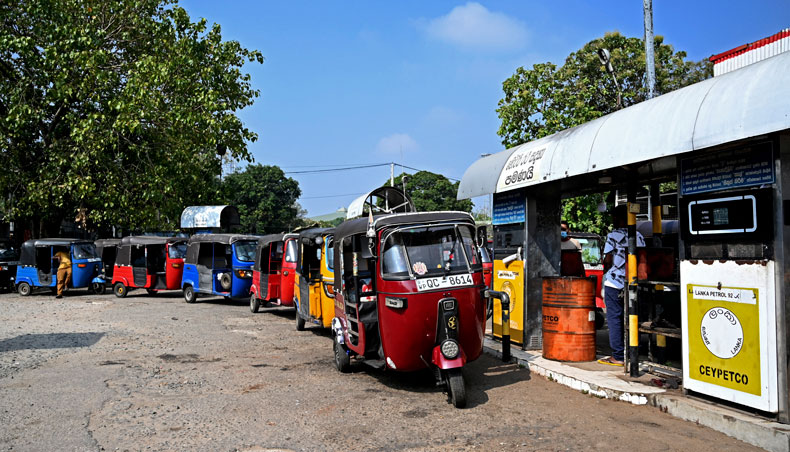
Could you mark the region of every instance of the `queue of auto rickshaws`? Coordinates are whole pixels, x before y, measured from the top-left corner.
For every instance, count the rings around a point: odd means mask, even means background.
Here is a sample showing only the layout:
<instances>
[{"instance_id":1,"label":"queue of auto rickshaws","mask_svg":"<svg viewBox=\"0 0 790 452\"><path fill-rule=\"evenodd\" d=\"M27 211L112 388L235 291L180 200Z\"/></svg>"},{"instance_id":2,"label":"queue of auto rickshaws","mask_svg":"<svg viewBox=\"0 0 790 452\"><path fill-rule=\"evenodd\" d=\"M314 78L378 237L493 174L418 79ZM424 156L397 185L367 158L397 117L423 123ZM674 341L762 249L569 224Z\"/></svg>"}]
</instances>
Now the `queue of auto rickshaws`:
<instances>
[{"instance_id":1,"label":"queue of auto rickshaws","mask_svg":"<svg viewBox=\"0 0 790 452\"><path fill-rule=\"evenodd\" d=\"M349 220L334 228L310 228L292 233L257 236L238 234L198 234L188 237L134 236L93 242L74 239L40 239L24 242L16 278L19 294L28 296L34 287L54 287L57 279L55 253L67 250L73 264L71 288L87 287L101 294L109 284L118 298L135 289L145 289L150 295L164 290L181 290L187 304L196 302L198 295L221 296L227 299L249 298L253 314L265 305L294 306L297 331L311 324L331 330L335 368L346 373L356 361L376 368L402 372L431 368L438 384L445 386L450 399L457 408L467 404L462 368L481 355L488 302L485 298L484 264L488 264L471 215L463 212L437 212L417 213L405 194L398 198L385 197L384 201L364 200L368 216Z\"/></svg>"}]
</instances>

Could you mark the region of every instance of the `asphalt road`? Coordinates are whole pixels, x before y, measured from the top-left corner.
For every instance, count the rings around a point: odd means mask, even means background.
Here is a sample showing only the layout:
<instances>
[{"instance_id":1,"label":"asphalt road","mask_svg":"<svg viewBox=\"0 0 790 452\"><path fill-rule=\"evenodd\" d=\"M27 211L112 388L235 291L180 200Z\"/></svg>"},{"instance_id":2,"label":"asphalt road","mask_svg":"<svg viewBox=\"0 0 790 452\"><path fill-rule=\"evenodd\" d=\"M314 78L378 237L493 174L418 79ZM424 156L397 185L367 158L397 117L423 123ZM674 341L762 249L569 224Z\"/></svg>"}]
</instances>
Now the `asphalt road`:
<instances>
[{"instance_id":1,"label":"asphalt road","mask_svg":"<svg viewBox=\"0 0 790 452\"><path fill-rule=\"evenodd\" d=\"M428 372L410 374L376 371L360 365L351 374L339 374L332 363L332 342L327 332L315 327L297 333L292 309L272 308L252 315L245 302L231 303L218 298L200 298L198 304L186 305L178 292L149 296L143 291L133 291L123 300L111 295L90 295L82 288L57 301L49 292L23 298L15 294L0 294L0 451L184 450L189 451L340 450L561 450L654 451L674 450L713 451L745 451L757 449L712 430L671 417L653 408L600 399L573 391L513 365L507 365L485 355L465 368L469 408L454 409Z\"/></svg>"}]
</instances>

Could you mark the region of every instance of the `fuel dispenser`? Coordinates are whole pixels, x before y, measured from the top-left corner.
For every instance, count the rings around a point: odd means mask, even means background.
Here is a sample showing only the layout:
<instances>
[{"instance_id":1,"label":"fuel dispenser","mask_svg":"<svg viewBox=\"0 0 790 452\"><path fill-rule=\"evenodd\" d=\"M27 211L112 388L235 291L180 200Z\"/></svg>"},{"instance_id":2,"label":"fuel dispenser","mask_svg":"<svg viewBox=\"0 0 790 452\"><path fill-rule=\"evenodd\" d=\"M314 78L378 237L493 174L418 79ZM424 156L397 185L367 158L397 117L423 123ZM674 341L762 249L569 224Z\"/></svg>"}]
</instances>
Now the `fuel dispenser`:
<instances>
[{"instance_id":1,"label":"fuel dispenser","mask_svg":"<svg viewBox=\"0 0 790 452\"><path fill-rule=\"evenodd\" d=\"M768 412L778 412L777 368L776 281L774 190L773 158L769 147L768 152L739 152L685 160L681 164L681 230L682 250L680 266L684 385L686 389Z\"/></svg>"},{"instance_id":2,"label":"fuel dispenser","mask_svg":"<svg viewBox=\"0 0 790 452\"><path fill-rule=\"evenodd\" d=\"M524 263L525 227L525 198L522 192L512 192L503 194L494 194L494 205L492 222L494 226L493 279L493 291L506 293L510 301L510 309L509 324L511 341L519 344L523 343L524 327L523 323L524 313L524 289L525 267ZM494 337L502 338L502 312L500 300L495 298L494 302L492 323Z\"/></svg>"}]
</instances>

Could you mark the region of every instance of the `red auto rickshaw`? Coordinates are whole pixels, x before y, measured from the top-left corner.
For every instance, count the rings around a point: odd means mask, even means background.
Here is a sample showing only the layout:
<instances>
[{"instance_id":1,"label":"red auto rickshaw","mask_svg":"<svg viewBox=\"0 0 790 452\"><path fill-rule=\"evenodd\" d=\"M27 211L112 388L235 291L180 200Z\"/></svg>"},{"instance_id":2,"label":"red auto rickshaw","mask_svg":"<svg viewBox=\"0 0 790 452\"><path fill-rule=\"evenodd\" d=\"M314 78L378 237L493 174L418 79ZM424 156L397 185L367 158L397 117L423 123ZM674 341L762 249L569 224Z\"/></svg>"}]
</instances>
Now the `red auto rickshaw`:
<instances>
[{"instance_id":1,"label":"red auto rickshaw","mask_svg":"<svg viewBox=\"0 0 790 452\"><path fill-rule=\"evenodd\" d=\"M484 286L482 262L478 252L474 219L466 212L430 212L389 214L346 221L336 228L334 240L335 316L332 322L335 366L342 372L349 371L352 359L395 371L413 371L429 367L434 368L438 384L445 384L453 406L462 407L466 405L466 392L462 369L465 364L477 358L482 352L487 303L483 296Z\"/></svg>"},{"instance_id":2,"label":"red auto rickshaw","mask_svg":"<svg viewBox=\"0 0 790 452\"><path fill-rule=\"evenodd\" d=\"M126 297L130 289L137 288L145 288L150 296L161 290L180 290L188 238L176 237L142 236L130 236L122 238L118 248L112 276L113 293L120 298Z\"/></svg>"},{"instance_id":3,"label":"red auto rickshaw","mask_svg":"<svg viewBox=\"0 0 790 452\"><path fill-rule=\"evenodd\" d=\"M298 234L271 234L259 238L256 249L255 260L252 268L253 272L252 284L250 290L250 311L256 314L262 305L272 304L286 306L293 306L294 290L294 280L298 257L298 249L297 244Z\"/></svg>"}]
</instances>

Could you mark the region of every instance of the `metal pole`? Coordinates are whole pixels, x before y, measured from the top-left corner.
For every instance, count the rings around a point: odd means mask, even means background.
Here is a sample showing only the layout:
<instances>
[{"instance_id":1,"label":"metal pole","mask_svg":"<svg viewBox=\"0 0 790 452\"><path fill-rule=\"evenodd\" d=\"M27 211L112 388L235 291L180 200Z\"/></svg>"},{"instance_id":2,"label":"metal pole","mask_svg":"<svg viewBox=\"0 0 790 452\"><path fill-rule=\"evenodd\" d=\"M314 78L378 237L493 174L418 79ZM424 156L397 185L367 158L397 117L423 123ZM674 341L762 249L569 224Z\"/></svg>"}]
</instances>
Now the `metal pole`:
<instances>
[{"instance_id":1,"label":"metal pole","mask_svg":"<svg viewBox=\"0 0 790 452\"><path fill-rule=\"evenodd\" d=\"M656 95L655 90L655 85L656 81L655 70L654 39L653 28L653 17L652 0L643 0L644 20L644 27L645 33L644 37L646 61L646 79L648 91L647 96L648 99L652 99Z\"/></svg>"},{"instance_id":2,"label":"metal pole","mask_svg":"<svg viewBox=\"0 0 790 452\"><path fill-rule=\"evenodd\" d=\"M652 212L652 247L662 247L662 209L660 193L660 185L655 182L650 185L650 197ZM655 339L656 341L656 350L654 358L657 362L663 364L666 360L666 336L658 334ZM656 285L651 292L653 299L653 307L652 312L655 313L655 298L657 293L663 290L663 285Z\"/></svg>"},{"instance_id":3,"label":"metal pole","mask_svg":"<svg viewBox=\"0 0 790 452\"><path fill-rule=\"evenodd\" d=\"M391 162L390 168L391 170L391 174L390 179L391 187L394 187L394 162Z\"/></svg>"},{"instance_id":4,"label":"metal pole","mask_svg":"<svg viewBox=\"0 0 790 452\"><path fill-rule=\"evenodd\" d=\"M627 192L627 212L628 251L626 288L628 323L628 346L627 348L629 373L631 377L639 377L639 372L638 354L639 342L638 319L637 284L637 266L636 243L636 215L634 211L636 210L636 187L630 186Z\"/></svg>"},{"instance_id":5,"label":"metal pole","mask_svg":"<svg viewBox=\"0 0 790 452\"><path fill-rule=\"evenodd\" d=\"M509 362L511 359L510 342L510 329L509 325L510 319L510 300L509 296L506 292L489 290L487 289L484 293L484 297L489 298L495 298L500 300L502 320L502 358L503 362Z\"/></svg>"}]
</instances>

